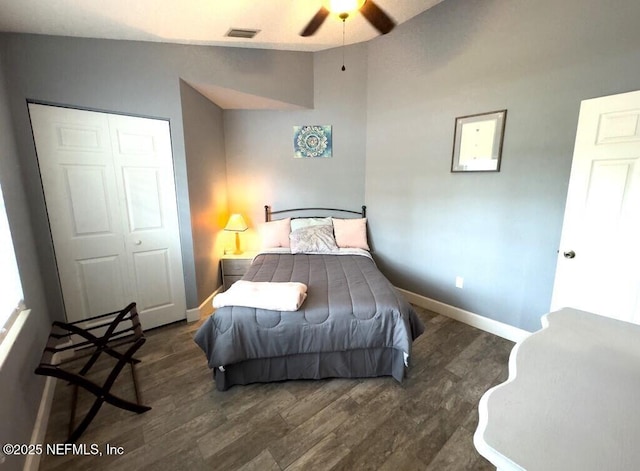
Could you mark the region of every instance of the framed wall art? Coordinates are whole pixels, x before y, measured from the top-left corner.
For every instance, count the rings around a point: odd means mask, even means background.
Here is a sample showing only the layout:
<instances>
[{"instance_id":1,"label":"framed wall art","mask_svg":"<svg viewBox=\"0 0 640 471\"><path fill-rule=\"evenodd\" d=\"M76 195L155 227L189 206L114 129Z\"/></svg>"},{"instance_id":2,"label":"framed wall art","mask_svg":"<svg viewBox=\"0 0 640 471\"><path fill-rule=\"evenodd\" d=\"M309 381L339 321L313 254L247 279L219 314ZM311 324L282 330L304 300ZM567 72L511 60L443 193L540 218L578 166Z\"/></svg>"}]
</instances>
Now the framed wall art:
<instances>
[{"instance_id":1,"label":"framed wall art","mask_svg":"<svg viewBox=\"0 0 640 471\"><path fill-rule=\"evenodd\" d=\"M325 158L332 157L332 125L306 125L304 126L294 126L293 142L294 144L294 158Z\"/></svg>"},{"instance_id":2,"label":"framed wall art","mask_svg":"<svg viewBox=\"0 0 640 471\"><path fill-rule=\"evenodd\" d=\"M500 171L502 149L507 110L501 110L492 112L466 116L456 118L455 123L451 172L496 172Z\"/></svg>"}]
</instances>

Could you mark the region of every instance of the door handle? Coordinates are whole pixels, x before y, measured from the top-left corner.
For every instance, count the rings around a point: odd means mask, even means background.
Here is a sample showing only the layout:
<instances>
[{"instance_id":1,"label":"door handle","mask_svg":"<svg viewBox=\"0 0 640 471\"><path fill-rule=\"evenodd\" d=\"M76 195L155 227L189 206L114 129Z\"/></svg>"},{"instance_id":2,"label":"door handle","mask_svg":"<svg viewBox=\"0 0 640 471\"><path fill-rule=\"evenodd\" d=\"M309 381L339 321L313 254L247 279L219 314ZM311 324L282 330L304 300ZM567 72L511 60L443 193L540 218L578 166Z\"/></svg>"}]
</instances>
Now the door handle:
<instances>
[{"instance_id":1,"label":"door handle","mask_svg":"<svg viewBox=\"0 0 640 471\"><path fill-rule=\"evenodd\" d=\"M564 257L568 259L572 259L575 258L576 254L573 250L569 250L571 251L565 251L563 254Z\"/></svg>"},{"instance_id":2,"label":"door handle","mask_svg":"<svg viewBox=\"0 0 640 471\"><path fill-rule=\"evenodd\" d=\"M138 246L142 245L142 241L140 240L136 240L134 243L134 245Z\"/></svg>"}]
</instances>

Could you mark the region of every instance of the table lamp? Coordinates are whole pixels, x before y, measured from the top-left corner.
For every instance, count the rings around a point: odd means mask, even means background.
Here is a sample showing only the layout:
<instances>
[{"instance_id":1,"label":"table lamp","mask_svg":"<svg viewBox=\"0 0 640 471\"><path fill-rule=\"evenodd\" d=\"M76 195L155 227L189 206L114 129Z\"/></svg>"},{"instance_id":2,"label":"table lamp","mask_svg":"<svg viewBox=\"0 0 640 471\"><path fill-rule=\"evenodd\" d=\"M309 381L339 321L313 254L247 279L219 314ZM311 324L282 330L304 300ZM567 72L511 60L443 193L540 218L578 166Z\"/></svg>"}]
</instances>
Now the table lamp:
<instances>
[{"instance_id":1,"label":"table lamp","mask_svg":"<svg viewBox=\"0 0 640 471\"><path fill-rule=\"evenodd\" d=\"M249 229L243 218L241 214L236 213L230 216L227 224L223 230L235 232L235 250L234 254L241 254L239 237L239 233Z\"/></svg>"}]
</instances>

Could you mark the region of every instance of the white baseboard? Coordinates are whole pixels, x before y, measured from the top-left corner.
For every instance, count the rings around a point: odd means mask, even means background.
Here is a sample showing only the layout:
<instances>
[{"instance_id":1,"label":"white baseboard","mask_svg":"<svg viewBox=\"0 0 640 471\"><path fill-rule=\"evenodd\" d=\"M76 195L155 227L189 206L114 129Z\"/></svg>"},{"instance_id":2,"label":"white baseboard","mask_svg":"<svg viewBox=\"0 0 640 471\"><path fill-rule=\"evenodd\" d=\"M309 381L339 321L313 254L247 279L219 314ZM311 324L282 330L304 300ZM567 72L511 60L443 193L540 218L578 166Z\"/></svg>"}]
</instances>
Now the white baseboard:
<instances>
[{"instance_id":1,"label":"white baseboard","mask_svg":"<svg viewBox=\"0 0 640 471\"><path fill-rule=\"evenodd\" d=\"M188 323L195 322L199 320L200 318L200 308L194 308L192 309L188 309L186 312L186 319Z\"/></svg>"},{"instance_id":2,"label":"white baseboard","mask_svg":"<svg viewBox=\"0 0 640 471\"><path fill-rule=\"evenodd\" d=\"M530 332L462 309L441 302L400 288L395 288L411 303L437 313L451 318L514 342L520 342L530 334Z\"/></svg>"},{"instance_id":3,"label":"white baseboard","mask_svg":"<svg viewBox=\"0 0 640 471\"><path fill-rule=\"evenodd\" d=\"M195 322L203 318L212 314L213 310L212 300L215 295L222 291L223 287L220 286L197 308L187 310L186 316L187 318L187 322Z\"/></svg>"},{"instance_id":4,"label":"white baseboard","mask_svg":"<svg viewBox=\"0 0 640 471\"><path fill-rule=\"evenodd\" d=\"M45 383L42 396L30 442L32 444L44 444L48 422L52 406L57 379L52 377L47 377ZM28 454L22 471L38 471L40 462L40 454Z\"/></svg>"}]
</instances>

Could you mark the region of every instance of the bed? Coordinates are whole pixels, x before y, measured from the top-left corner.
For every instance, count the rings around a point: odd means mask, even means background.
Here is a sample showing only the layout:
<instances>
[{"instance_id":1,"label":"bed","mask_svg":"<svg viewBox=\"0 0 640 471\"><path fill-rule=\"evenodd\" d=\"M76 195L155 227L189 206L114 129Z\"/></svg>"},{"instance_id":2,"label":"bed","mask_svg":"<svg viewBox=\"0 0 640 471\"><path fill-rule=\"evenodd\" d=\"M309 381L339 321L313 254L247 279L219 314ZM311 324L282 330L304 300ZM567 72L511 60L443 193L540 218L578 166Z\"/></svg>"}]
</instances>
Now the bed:
<instances>
[{"instance_id":1,"label":"bed","mask_svg":"<svg viewBox=\"0 0 640 471\"><path fill-rule=\"evenodd\" d=\"M261 230L264 249L256 256L244 277L230 288L228 295L238 286L299 285L306 289L300 304L284 310L260 308L260 303L253 305L240 296L237 303L221 304L197 331L194 340L205 352L217 389L223 391L234 385L299 379L352 378L391 376L402 382L409 366L412 342L424 331L424 326L412 308L377 268L369 252L366 237L366 207L359 211L314 208L274 211L265 206L265 222ZM347 213L357 217L317 217L272 219L272 215L309 210Z\"/></svg>"}]
</instances>

